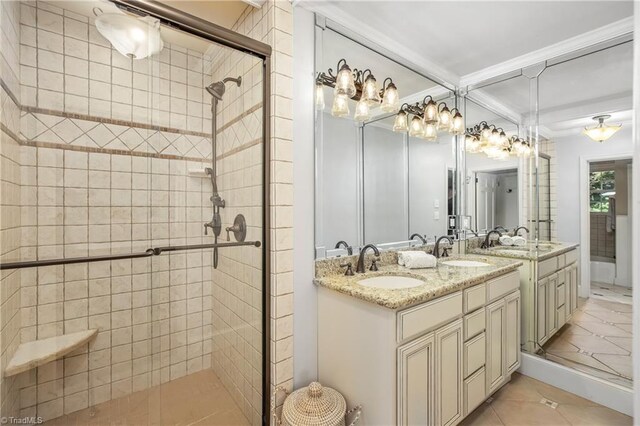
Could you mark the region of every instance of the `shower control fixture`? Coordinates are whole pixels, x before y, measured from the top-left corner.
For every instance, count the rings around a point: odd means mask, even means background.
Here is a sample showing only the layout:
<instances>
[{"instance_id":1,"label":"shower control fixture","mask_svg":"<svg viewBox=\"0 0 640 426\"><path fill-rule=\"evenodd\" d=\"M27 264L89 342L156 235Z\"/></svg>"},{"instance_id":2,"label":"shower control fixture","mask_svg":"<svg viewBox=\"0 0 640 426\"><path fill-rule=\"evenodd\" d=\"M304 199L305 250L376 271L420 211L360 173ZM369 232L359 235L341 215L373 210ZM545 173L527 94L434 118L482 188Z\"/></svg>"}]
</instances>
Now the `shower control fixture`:
<instances>
[{"instance_id":1,"label":"shower control fixture","mask_svg":"<svg viewBox=\"0 0 640 426\"><path fill-rule=\"evenodd\" d=\"M227 236L227 241L230 241L230 232L233 232L236 241L240 242L244 242L246 237L246 222L245 218L242 214L238 214L235 218L233 226L226 228Z\"/></svg>"}]
</instances>

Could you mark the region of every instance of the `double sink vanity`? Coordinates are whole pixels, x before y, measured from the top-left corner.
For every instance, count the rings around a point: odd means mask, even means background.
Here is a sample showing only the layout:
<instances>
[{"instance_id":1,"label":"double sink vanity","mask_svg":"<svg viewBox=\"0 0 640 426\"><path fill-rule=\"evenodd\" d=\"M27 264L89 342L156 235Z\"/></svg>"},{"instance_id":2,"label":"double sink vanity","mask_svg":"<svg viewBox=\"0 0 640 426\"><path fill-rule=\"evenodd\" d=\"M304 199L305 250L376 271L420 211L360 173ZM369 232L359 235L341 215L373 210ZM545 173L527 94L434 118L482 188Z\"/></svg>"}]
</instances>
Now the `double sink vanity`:
<instances>
[{"instance_id":1,"label":"double sink vanity","mask_svg":"<svg viewBox=\"0 0 640 426\"><path fill-rule=\"evenodd\" d=\"M425 424L449 425L456 424L511 378L511 374L520 366L520 285L518 268L524 264L520 260L475 255L440 258L435 268L410 270L397 264L397 252L382 252L379 271L345 276L340 265L345 258L319 260L316 264L316 283L318 287L318 374L320 382L344 392L349 404L363 404L362 422L369 425L392 424L406 425Z\"/></svg>"},{"instance_id":2,"label":"double sink vanity","mask_svg":"<svg viewBox=\"0 0 640 426\"><path fill-rule=\"evenodd\" d=\"M349 405L363 404L362 423L370 425L392 424L405 425L452 425L458 423L507 382L520 365L521 345L541 346L562 326L577 305L577 274L575 245L549 243L536 249L529 246L514 248L500 247L485 249L475 248L473 240L467 240L466 254L440 258L435 269L409 269L398 265L396 251L381 252L378 270L345 276L345 262L355 261L356 256L317 260L315 282L318 288L318 377L320 381L343 392ZM373 257L367 254L365 264L370 264Z\"/></svg>"}]
</instances>

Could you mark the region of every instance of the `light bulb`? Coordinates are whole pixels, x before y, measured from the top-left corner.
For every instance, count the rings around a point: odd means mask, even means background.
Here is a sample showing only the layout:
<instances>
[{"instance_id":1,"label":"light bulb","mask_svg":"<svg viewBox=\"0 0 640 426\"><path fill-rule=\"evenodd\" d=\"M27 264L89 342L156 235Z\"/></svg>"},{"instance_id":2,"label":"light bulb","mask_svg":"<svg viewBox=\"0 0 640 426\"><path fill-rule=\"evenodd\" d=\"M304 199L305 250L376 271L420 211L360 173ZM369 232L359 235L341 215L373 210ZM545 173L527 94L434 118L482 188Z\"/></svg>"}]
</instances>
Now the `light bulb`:
<instances>
[{"instance_id":1,"label":"light bulb","mask_svg":"<svg viewBox=\"0 0 640 426\"><path fill-rule=\"evenodd\" d=\"M368 120L370 117L370 112L369 105L366 100L362 99L361 100L357 102L355 111L354 118L356 121L360 121L362 122Z\"/></svg>"},{"instance_id":2,"label":"light bulb","mask_svg":"<svg viewBox=\"0 0 640 426\"><path fill-rule=\"evenodd\" d=\"M437 129L435 124L431 123L428 123L424 125L424 139L430 141L435 141L437 138Z\"/></svg>"},{"instance_id":3,"label":"light bulb","mask_svg":"<svg viewBox=\"0 0 640 426\"><path fill-rule=\"evenodd\" d=\"M371 74L369 74L364 83L362 91L362 100L366 101L369 106L373 107L379 105L381 101L377 84L375 77Z\"/></svg>"},{"instance_id":4,"label":"light bulb","mask_svg":"<svg viewBox=\"0 0 640 426\"><path fill-rule=\"evenodd\" d=\"M355 83L352 72L349 66L345 63L341 67L336 78L335 92L336 96L342 94L347 96L348 98L352 98L356 93Z\"/></svg>"},{"instance_id":5,"label":"light bulb","mask_svg":"<svg viewBox=\"0 0 640 426\"><path fill-rule=\"evenodd\" d=\"M438 116L439 118L438 129L440 130L444 130L448 131L449 130L451 125L452 117L451 113L447 106L443 103L444 107L440 111Z\"/></svg>"},{"instance_id":6,"label":"light bulb","mask_svg":"<svg viewBox=\"0 0 640 426\"><path fill-rule=\"evenodd\" d=\"M411 122L411 125L409 131L409 136L414 137L420 137L424 136L425 133L422 121L418 116L414 116Z\"/></svg>"},{"instance_id":7,"label":"light bulb","mask_svg":"<svg viewBox=\"0 0 640 426\"><path fill-rule=\"evenodd\" d=\"M408 130L408 120L407 113L401 110L396 116L393 127L393 131L398 132L407 132Z\"/></svg>"},{"instance_id":8,"label":"light bulb","mask_svg":"<svg viewBox=\"0 0 640 426\"><path fill-rule=\"evenodd\" d=\"M425 123L437 123L438 119L438 116L437 105L434 100L430 100L425 106L424 111L424 119Z\"/></svg>"},{"instance_id":9,"label":"light bulb","mask_svg":"<svg viewBox=\"0 0 640 426\"><path fill-rule=\"evenodd\" d=\"M316 86L316 92L315 90L316 100L315 104L317 110L322 110L325 108L324 91L323 86L321 83L317 83Z\"/></svg>"},{"instance_id":10,"label":"light bulb","mask_svg":"<svg viewBox=\"0 0 640 426\"><path fill-rule=\"evenodd\" d=\"M460 135L464 134L464 121L462 116L459 111L456 110L455 114L454 114L450 130L450 132L456 135Z\"/></svg>"},{"instance_id":11,"label":"light bulb","mask_svg":"<svg viewBox=\"0 0 640 426\"><path fill-rule=\"evenodd\" d=\"M341 93L334 96L331 114L336 117L344 117L349 115L348 97L345 93Z\"/></svg>"},{"instance_id":12,"label":"light bulb","mask_svg":"<svg viewBox=\"0 0 640 426\"><path fill-rule=\"evenodd\" d=\"M396 87L393 82L390 82L384 90L384 92L381 106L381 110L385 112L394 112L398 111L399 107L399 95Z\"/></svg>"}]
</instances>

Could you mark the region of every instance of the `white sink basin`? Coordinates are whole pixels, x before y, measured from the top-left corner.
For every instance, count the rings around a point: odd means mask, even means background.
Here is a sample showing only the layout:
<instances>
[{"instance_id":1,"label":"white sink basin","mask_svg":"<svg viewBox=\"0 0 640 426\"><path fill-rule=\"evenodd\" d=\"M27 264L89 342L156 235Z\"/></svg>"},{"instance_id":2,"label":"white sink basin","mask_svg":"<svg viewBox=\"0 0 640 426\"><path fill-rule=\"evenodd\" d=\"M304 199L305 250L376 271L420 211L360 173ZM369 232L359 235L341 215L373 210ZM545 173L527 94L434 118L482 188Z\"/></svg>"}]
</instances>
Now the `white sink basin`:
<instances>
[{"instance_id":1,"label":"white sink basin","mask_svg":"<svg viewBox=\"0 0 640 426\"><path fill-rule=\"evenodd\" d=\"M491 266L490 264L483 262L471 260L452 260L448 261L444 261L441 263L448 266L463 267L480 267Z\"/></svg>"},{"instance_id":2,"label":"white sink basin","mask_svg":"<svg viewBox=\"0 0 640 426\"><path fill-rule=\"evenodd\" d=\"M358 281L358 284L368 287L383 289L403 289L417 287L424 284L423 280L401 276L379 276L375 277L369 278Z\"/></svg>"}]
</instances>

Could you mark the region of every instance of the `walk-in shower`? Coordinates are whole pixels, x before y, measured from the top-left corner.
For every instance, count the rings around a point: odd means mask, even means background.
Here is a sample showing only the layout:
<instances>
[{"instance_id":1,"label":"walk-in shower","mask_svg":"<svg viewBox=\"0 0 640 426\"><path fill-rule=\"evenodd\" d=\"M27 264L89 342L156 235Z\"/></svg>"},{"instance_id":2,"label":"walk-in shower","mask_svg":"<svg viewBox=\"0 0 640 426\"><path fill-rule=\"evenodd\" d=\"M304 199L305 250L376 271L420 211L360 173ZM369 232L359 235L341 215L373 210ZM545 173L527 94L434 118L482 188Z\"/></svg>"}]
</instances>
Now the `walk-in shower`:
<instances>
[{"instance_id":1,"label":"walk-in shower","mask_svg":"<svg viewBox=\"0 0 640 426\"><path fill-rule=\"evenodd\" d=\"M264 178L269 176L269 46L150 0L131 0L55 2L1 2L2 22L0 90L0 239L0 367L0 418L39 419L46 424L193 424L264 425L269 391L269 289L268 186ZM162 43L144 60L120 53L95 27L97 7L101 13L142 17L158 22ZM234 29L243 30L264 18L260 9L240 8ZM216 8L214 3L195 4L191 7Z\"/></svg>"}]
</instances>

